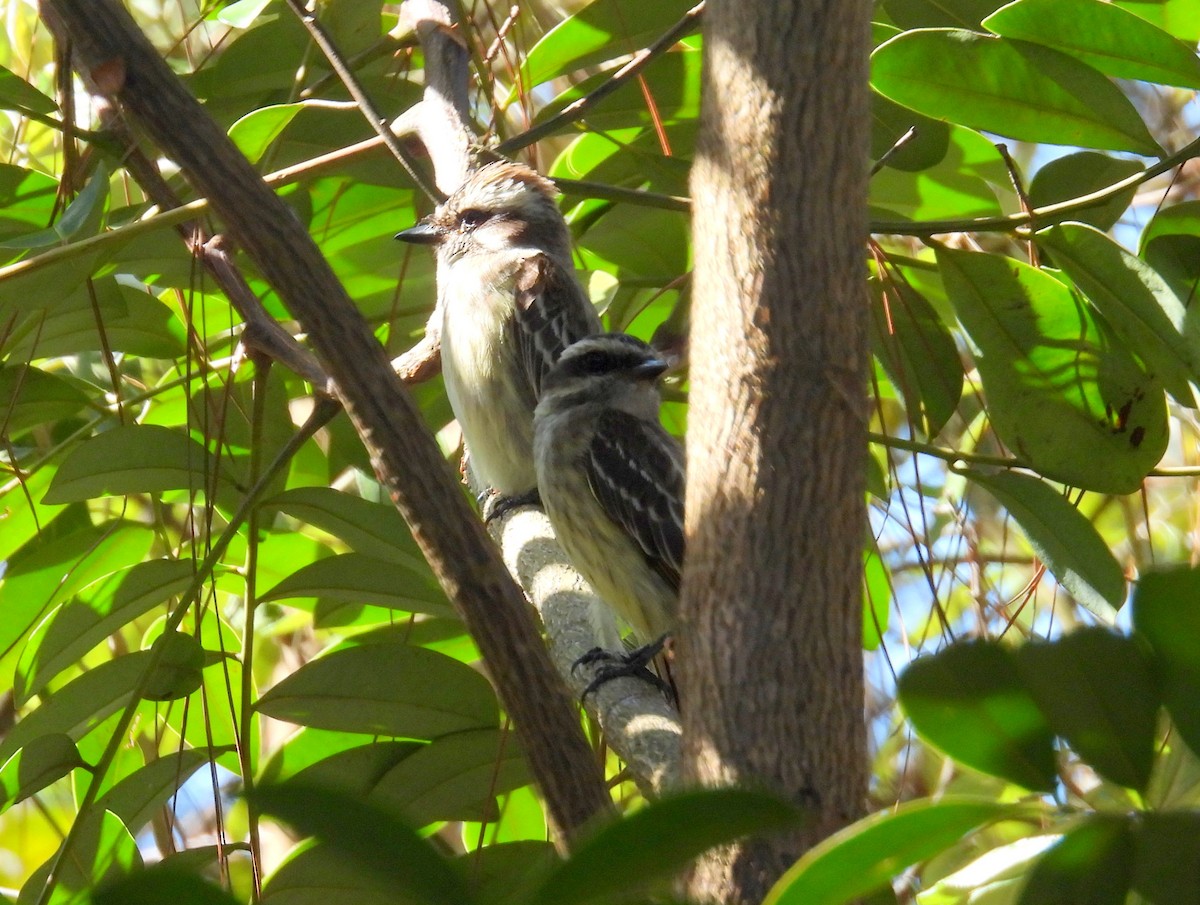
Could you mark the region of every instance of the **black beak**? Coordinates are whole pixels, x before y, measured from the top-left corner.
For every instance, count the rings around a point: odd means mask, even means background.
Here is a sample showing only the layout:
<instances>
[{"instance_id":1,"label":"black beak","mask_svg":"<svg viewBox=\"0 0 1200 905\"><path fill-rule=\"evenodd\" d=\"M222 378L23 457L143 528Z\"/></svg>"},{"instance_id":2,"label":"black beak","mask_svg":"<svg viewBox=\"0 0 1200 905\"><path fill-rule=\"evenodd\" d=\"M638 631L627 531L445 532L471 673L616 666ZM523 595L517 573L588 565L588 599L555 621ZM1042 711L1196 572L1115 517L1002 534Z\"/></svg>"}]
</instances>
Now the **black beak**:
<instances>
[{"instance_id":1,"label":"black beak","mask_svg":"<svg viewBox=\"0 0 1200 905\"><path fill-rule=\"evenodd\" d=\"M443 238L441 230L426 221L421 221L415 225L396 234L395 239L413 244L424 245L437 245Z\"/></svg>"},{"instance_id":2,"label":"black beak","mask_svg":"<svg viewBox=\"0 0 1200 905\"><path fill-rule=\"evenodd\" d=\"M670 366L670 362L662 358L657 357L644 360L631 369L635 377L643 379L652 380L656 379L662 375Z\"/></svg>"}]
</instances>

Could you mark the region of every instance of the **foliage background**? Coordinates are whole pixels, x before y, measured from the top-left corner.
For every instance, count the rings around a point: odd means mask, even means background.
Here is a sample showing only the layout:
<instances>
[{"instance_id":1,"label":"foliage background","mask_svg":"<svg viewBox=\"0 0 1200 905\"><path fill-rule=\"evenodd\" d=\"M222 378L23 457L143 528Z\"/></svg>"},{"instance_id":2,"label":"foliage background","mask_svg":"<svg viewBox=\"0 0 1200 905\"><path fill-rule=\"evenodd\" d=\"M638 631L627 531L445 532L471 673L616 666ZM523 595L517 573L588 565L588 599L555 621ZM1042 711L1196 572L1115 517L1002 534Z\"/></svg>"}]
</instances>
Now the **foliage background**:
<instances>
[{"instance_id":1,"label":"foliage background","mask_svg":"<svg viewBox=\"0 0 1200 905\"><path fill-rule=\"evenodd\" d=\"M1128 581L1157 566L1193 563L1199 522L1194 384L1200 371L1200 335L1190 303L1200 266L1195 172L1200 2L1053 0L926 2L881 0L875 13L874 122L870 279L875 367L872 383L871 529L863 555L874 809L919 800L901 814L929 843L916 852L860 827L867 849L839 873L886 883L863 863L919 864L894 880L921 902L1016 901L1038 855L1074 826L1084 852L1111 854L1128 828L1095 815L1147 810L1192 815L1200 773L1159 708L1185 727L1195 665L1168 641L1194 638L1190 576L1164 588L1166 629L1127 615ZM227 529L249 490L311 409L311 388L283 369L238 360L239 319L146 199L101 135L65 142L63 121L94 129L101 112L80 89L62 95L53 46L31 3L9 0L0 84L5 157L0 172L0 420L5 472L0 490L0 686L11 686L0 745L0 882L17 902L37 900L36 872L76 820L90 858L60 887L63 899L160 857L218 879L244 901L255 889L251 854L262 866L266 901L307 902L351 886L357 899L392 900L325 845L298 845L232 789L288 779L329 785L401 814L442 852L473 863L480 900L523 894L515 881L552 858L529 777L467 638L398 516L381 497L353 431L341 417L294 451L255 499L251 523ZM382 150L342 152L372 133L295 18L278 3L132 3L139 23L262 173L297 168L280 188L392 355L413 345L433 304L430 259L390 240L427 208ZM689 262L687 176L697 123L701 39L689 36L587 115L527 149L526 159L556 178L587 181L564 196L582 277L611 327L674 344L686 329ZM688 11L687 3L522 4L517 15L482 0L464 5L479 127L502 142L596 88ZM385 116L397 116L419 99L423 61L394 4L329 1L319 14ZM1138 642L1026 657L1013 667L1013 644L1089 627L1138 629ZM449 458L459 442L437 380L415 391ZM942 673L896 678L914 657L967 639L995 640L934 661ZM189 615L164 644L170 668L146 674L143 657L181 601ZM110 747L116 712L136 693L142 699L129 735ZM103 808L77 818L76 803L98 764ZM671 385L663 421L683 432L686 382ZM278 319L287 316L268 286L242 261L251 286ZM637 808L633 784L617 781L615 797ZM1146 868L1129 836L1128 877ZM605 187L641 189L642 198L615 200ZM971 795L968 805L921 800Z\"/></svg>"}]
</instances>

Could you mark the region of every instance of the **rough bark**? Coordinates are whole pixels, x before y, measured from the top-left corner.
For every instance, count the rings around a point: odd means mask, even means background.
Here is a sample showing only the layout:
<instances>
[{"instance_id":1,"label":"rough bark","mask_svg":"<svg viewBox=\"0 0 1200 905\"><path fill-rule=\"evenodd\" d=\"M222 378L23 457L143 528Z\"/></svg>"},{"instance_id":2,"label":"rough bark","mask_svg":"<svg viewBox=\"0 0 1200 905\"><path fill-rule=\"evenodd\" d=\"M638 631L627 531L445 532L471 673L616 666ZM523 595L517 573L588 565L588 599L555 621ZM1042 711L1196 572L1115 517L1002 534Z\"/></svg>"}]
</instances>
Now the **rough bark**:
<instances>
[{"instance_id":1,"label":"rough bark","mask_svg":"<svg viewBox=\"0 0 1200 905\"><path fill-rule=\"evenodd\" d=\"M866 309L865 282L869 2L861 0L710 0L705 15L702 126L692 180L696 269L691 347L687 512L688 544L678 659L683 685L697 705L684 711L684 777L706 785L749 784L773 788L810 812L809 824L789 836L752 842L713 855L696 866L688 881L690 895L714 902L756 902L799 854L861 814L865 802L867 771L863 709L860 579L864 523Z\"/></svg>"},{"instance_id":2,"label":"rough bark","mask_svg":"<svg viewBox=\"0 0 1200 905\"><path fill-rule=\"evenodd\" d=\"M135 117L211 204L237 243L247 252L306 330L372 458L372 462L447 593L465 619L526 748L552 822L568 840L596 815L610 811L612 805L571 703L529 615L527 605L465 499L411 399L388 364L382 350L298 219L272 192L183 87L116 0L42 0L43 13L55 14L70 35L78 61L97 85Z\"/></svg>"}]
</instances>

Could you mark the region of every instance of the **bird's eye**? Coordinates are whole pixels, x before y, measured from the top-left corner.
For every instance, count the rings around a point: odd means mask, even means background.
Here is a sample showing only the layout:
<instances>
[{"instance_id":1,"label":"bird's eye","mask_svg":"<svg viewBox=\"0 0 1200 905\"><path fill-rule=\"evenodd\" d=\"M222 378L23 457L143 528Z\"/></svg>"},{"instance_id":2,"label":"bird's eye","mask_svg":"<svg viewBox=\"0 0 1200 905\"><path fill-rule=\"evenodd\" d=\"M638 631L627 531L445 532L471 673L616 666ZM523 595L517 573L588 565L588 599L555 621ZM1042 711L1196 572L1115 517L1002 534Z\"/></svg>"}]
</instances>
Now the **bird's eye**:
<instances>
[{"instance_id":1,"label":"bird's eye","mask_svg":"<svg viewBox=\"0 0 1200 905\"><path fill-rule=\"evenodd\" d=\"M468 209L460 215L459 221L463 229L472 230L489 219L490 215L485 211L477 209Z\"/></svg>"}]
</instances>

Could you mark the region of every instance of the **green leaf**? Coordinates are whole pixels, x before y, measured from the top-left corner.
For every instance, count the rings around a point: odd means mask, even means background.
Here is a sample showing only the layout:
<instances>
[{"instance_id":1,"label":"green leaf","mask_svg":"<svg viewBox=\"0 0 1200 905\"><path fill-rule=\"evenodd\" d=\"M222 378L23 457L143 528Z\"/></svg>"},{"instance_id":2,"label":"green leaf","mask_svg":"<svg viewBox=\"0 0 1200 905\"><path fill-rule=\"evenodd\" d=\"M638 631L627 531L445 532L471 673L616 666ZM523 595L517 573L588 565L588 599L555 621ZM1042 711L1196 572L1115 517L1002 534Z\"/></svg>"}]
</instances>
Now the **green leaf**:
<instances>
[{"instance_id":1,"label":"green leaf","mask_svg":"<svg viewBox=\"0 0 1200 905\"><path fill-rule=\"evenodd\" d=\"M1 245L7 248L40 248L64 244L74 238L86 238L96 234L103 219L109 189L110 167L102 160L95 173L90 176L82 191L72 200L60 218L48 228L5 240Z\"/></svg>"},{"instance_id":2,"label":"green leaf","mask_svg":"<svg viewBox=\"0 0 1200 905\"><path fill-rule=\"evenodd\" d=\"M423 826L438 820L496 820L494 797L529 784L532 780L517 738L513 735L496 729L483 729L444 736L404 758L378 780L371 799L402 814L413 826Z\"/></svg>"},{"instance_id":3,"label":"green leaf","mask_svg":"<svg viewBox=\"0 0 1200 905\"><path fill-rule=\"evenodd\" d=\"M1114 0L1114 5L1125 9L1154 24L1188 44L1195 45L1200 38L1200 0Z\"/></svg>"},{"instance_id":4,"label":"green leaf","mask_svg":"<svg viewBox=\"0 0 1200 905\"><path fill-rule=\"evenodd\" d=\"M1200 650L1200 571L1186 568L1148 572L1141 576L1135 589L1132 602L1134 629L1147 639L1153 651L1156 671L1162 682L1164 702L1180 735L1193 751L1200 751Z\"/></svg>"},{"instance_id":5,"label":"green leaf","mask_svg":"<svg viewBox=\"0 0 1200 905\"><path fill-rule=\"evenodd\" d=\"M318 728L421 739L428 739L463 730L496 727L498 720L496 699L486 679L471 668L445 655L400 643L375 643L335 650L309 662L261 696L256 709L275 718Z\"/></svg>"},{"instance_id":6,"label":"green leaf","mask_svg":"<svg viewBox=\"0 0 1200 905\"><path fill-rule=\"evenodd\" d=\"M1179 905L1179 903L1200 901L1200 872L1195 868L1200 862L1200 814L1194 810L1140 813L1141 823L1135 826L1136 862L1132 886L1146 901L1155 905Z\"/></svg>"},{"instance_id":7,"label":"green leaf","mask_svg":"<svg viewBox=\"0 0 1200 905\"><path fill-rule=\"evenodd\" d=\"M0 109L13 110L18 112L29 111L42 114L54 114L58 108L54 101L6 67L0 66Z\"/></svg>"},{"instance_id":8,"label":"green leaf","mask_svg":"<svg viewBox=\"0 0 1200 905\"><path fill-rule=\"evenodd\" d=\"M243 29L249 27L273 0L236 0L229 3L215 13L217 21L235 28Z\"/></svg>"},{"instance_id":9,"label":"green leaf","mask_svg":"<svg viewBox=\"0 0 1200 905\"><path fill-rule=\"evenodd\" d=\"M275 509L338 537L360 554L402 565L413 571L428 573L428 566L416 548L407 525L394 506L377 503L329 488L307 487L293 489L264 502L263 510Z\"/></svg>"},{"instance_id":10,"label":"green leaf","mask_svg":"<svg viewBox=\"0 0 1200 905\"><path fill-rule=\"evenodd\" d=\"M138 493L152 493L176 489L204 490L208 485L208 470L213 467L213 458L203 446L184 433L155 425L125 425L93 436L70 452L61 465L45 497L45 502L56 503L74 502L102 496Z\"/></svg>"},{"instance_id":11,"label":"green leaf","mask_svg":"<svg viewBox=\"0 0 1200 905\"><path fill-rule=\"evenodd\" d=\"M1099 615L1109 618L1124 602L1126 590L1123 570L1091 522L1059 492L1035 477L1013 472L1002 472L990 475L974 470L963 470L963 474L974 483L984 488L1005 507L1021 527L1035 552L1063 587L1082 604Z\"/></svg>"},{"instance_id":12,"label":"green leaf","mask_svg":"<svg viewBox=\"0 0 1200 905\"><path fill-rule=\"evenodd\" d=\"M949 126L945 123L919 114L887 99L875 91L871 92L872 113L871 158L879 161L911 128L915 132L903 145L888 157L886 166L898 170L921 171L943 160L949 145Z\"/></svg>"},{"instance_id":13,"label":"green leaf","mask_svg":"<svg viewBox=\"0 0 1200 905\"><path fill-rule=\"evenodd\" d=\"M841 905L890 884L892 878L913 864L932 858L956 843L965 835L995 821L1021 817L1022 808L990 800L946 797L936 801L925 799L911 801L864 818L832 835L810 850L780 878L764 900L764 905Z\"/></svg>"},{"instance_id":14,"label":"green leaf","mask_svg":"<svg viewBox=\"0 0 1200 905\"><path fill-rule=\"evenodd\" d=\"M1043 905L1060 902L1075 905L1125 905L1132 877L1134 855L1130 821L1125 817L1103 814L1090 814L1082 824L1073 828L1052 848L1041 857L1030 874L1021 894L1019 905Z\"/></svg>"},{"instance_id":15,"label":"green leaf","mask_svg":"<svg viewBox=\"0 0 1200 905\"><path fill-rule=\"evenodd\" d=\"M1200 277L1200 201L1186 201L1179 204L1165 207L1157 211L1143 231L1140 240L1139 255L1155 269L1181 299L1193 300ZM1196 311L1190 310L1188 334L1195 332Z\"/></svg>"},{"instance_id":16,"label":"green leaf","mask_svg":"<svg viewBox=\"0 0 1200 905\"><path fill-rule=\"evenodd\" d=\"M961 321L982 354L975 359L986 394L992 425L1002 441L1048 478L1079 487L1109 493L1135 492L1167 448L1166 401L1160 384L1139 368L1131 356L1106 334L1070 290L1052 276L1008 257L938 248L937 256L945 286Z\"/></svg>"},{"instance_id":17,"label":"green leaf","mask_svg":"<svg viewBox=\"0 0 1200 905\"><path fill-rule=\"evenodd\" d=\"M88 397L76 383L27 365L0 367L0 429L10 436L15 436L34 426L75 416L89 402Z\"/></svg>"},{"instance_id":18,"label":"green leaf","mask_svg":"<svg viewBox=\"0 0 1200 905\"><path fill-rule=\"evenodd\" d=\"M1160 700L1149 658L1136 640L1099 628L1077 630L1052 643L1029 643L1017 650L1017 664L1022 677L1054 731L1103 777L1117 784L1144 791L1149 780L1154 754Z\"/></svg>"},{"instance_id":19,"label":"green leaf","mask_svg":"<svg viewBox=\"0 0 1200 905\"><path fill-rule=\"evenodd\" d=\"M398 889L384 876L364 869L355 861L344 856L338 848L322 843L297 846L265 881L261 905L338 905L351 902L355 905L427 905L428 900L422 896Z\"/></svg>"},{"instance_id":20,"label":"green leaf","mask_svg":"<svg viewBox=\"0 0 1200 905\"><path fill-rule=\"evenodd\" d=\"M1164 153L1151 136L1133 105L1105 76L1065 54L1037 45L958 30L930 29L903 33L879 47L872 56L872 85L880 93L925 115L1021 140L1096 149L1130 151L1149 156L1160 156Z\"/></svg>"},{"instance_id":21,"label":"green leaf","mask_svg":"<svg viewBox=\"0 0 1200 905\"><path fill-rule=\"evenodd\" d=\"M1200 88L1200 61L1191 47L1139 17L1115 5L1097 0L1018 0L1003 7L984 21L983 25L995 34L1045 45L1065 52L1111 77L1189 88Z\"/></svg>"},{"instance_id":22,"label":"green leaf","mask_svg":"<svg viewBox=\"0 0 1200 905\"><path fill-rule=\"evenodd\" d=\"M131 831L137 833L149 823L167 800L176 793L195 772L221 755L233 750L231 746L211 748L187 748L158 757L117 782L97 799L96 810L105 810L116 814Z\"/></svg>"},{"instance_id":23,"label":"green leaf","mask_svg":"<svg viewBox=\"0 0 1200 905\"><path fill-rule=\"evenodd\" d=\"M346 553L318 560L294 572L262 596L261 600L275 600L299 597L312 597L381 606L403 611L441 616L454 616L454 611L441 588L427 568L414 570L405 563L377 559L360 553Z\"/></svg>"},{"instance_id":24,"label":"green leaf","mask_svg":"<svg viewBox=\"0 0 1200 905\"><path fill-rule=\"evenodd\" d=\"M885 285L872 280L876 303L872 307L872 340L874 353L887 371L896 389L903 395L910 418L916 421L927 437L935 436L955 412L961 395L964 372L957 346L946 325L926 299L904 281L888 281Z\"/></svg>"},{"instance_id":25,"label":"green leaf","mask_svg":"<svg viewBox=\"0 0 1200 905\"><path fill-rule=\"evenodd\" d=\"M224 890L207 882L195 873L176 868L155 866L102 886L92 896L92 905L161 905L168 902L172 905L239 905L239 900Z\"/></svg>"},{"instance_id":26,"label":"green leaf","mask_svg":"<svg viewBox=\"0 0 1200 905\"><path fill-rule=\"evenodd\" d=\"M0 657L12 650L41 617L59 601L81 592L95 582L145 557L155 537L150 528L118 521L84 528L55 538L52 533L44 542L31 545L10 559L0 589L0 611L5 615L0 621Z\"/></svg>"},{"instance_id":27,"label":"green leaf","mask_svg":"<svg viewBox=\"0 0 1200 905\"><path fill-rule=\"evenodd\" d=\"M158 658L147 680L143 695L146 700L167 701L183 698L200 688L203 681L202 673L206 660L205 651L195 637L184 632L172 631L159 636L154 642L152 649L157 652Z\"/></svg>"},{"instance_id":28,"label":"green leaf","mask_svg":"<svg viewBox=\"0 0 1200 905\"><path fill-rule=\"evenodd\" d=\"M653 3L640 3L629 0L594 0L578 12L562 21L543 36L528 53L521 74L521 83L528 89L578 69L635 52L652 43L678 21L693 4L684 0L663 0Z\"/></svg>"},{"instance_id":29,"label":"green leaf","mask_svg":"<svg viewBox=\"0 0 1200 905\"><path fill-rule=\"evenodd\" d=\"M466 905L473 901L458 866L441 858L429 844L389 812L341 793L318 787L289 783L283 785L258 787L247 797L264 812L282 820L303 834L317 837L362 871L390 884L403 902L409 897L425 904Z\"/></svg>"},{"instance_id":30,"label":"green leaf","mask_svg":"<svg viewBox=\"0 0 1200 905\"><path fill-rule=\"evenodd\" d=\"M706 850L748 835L769 833L795 827L803 815L775 796L738 789L711 789L668 796L602 829L575 849L570 859L555 868L531 897L532 905L578 905L640 901L653 885L667 882Z\"/></svg>"},{"instance_id":31,"label":"green leaf","mask_svg":"<svg viewBox=\"0 0 1200 905\"><path fill-rule=\"evenodd\" d=\"M51 679L123 626L182 591L192 582L195 565L192 560L152 560L112 574L98 593L89 594L87 600L78 598L62 606L38 626L26 644L18 663L14 691L17 705L22 706L33 695L40 693Z\"/></svg>"},{"instance_id":32,"label":"green leaf","mask_svg":"<svg viewBox=\"0 0 1200 905\"><path fill-rule=\"evenodd\" d=\"M309 728L304 728L295 733L274 751L260 773L257 782L275 784L300 776L305 784L316 784L342 788L365 796L391 767L423 746L415 742L374 742L364 745L361 735L354 733L341 733Z\"/></svg>"},{"instance_id":33,"label":"green leaf","mask_svg":"<svg viewBox=\"0 0 1200 905\"><path fill-rule=\"evenodd\" d=\"M916 659L898 679L899 700L918 734L957 761L986 773L1004 778L1030 790L1051 790L1057 780L1052 731L1019 674L1014 655L1006 648L991 642L954 643L941 652Z\"/></svg>"},{"instance_id":34,"label":"green leaf","mask_svg":"<svg viewBox=\"0 0 1200 905\"><path fill-rule=\"evenodd\" d=\"M34 710L18 721L0 744L0 758L5 759L37 737L51 733L64 733L77 740L126 704L139 681L147 663L149 652L135 652L109 660L81 674L51 695Z\"/></svg>"},{"instance_id":35,"label":"green leaf","mask_svg":"<svg viewBox=\"0 0 1200 905\"><path fill-rule=\"evenodd\" d=\"M863 650L877 650L887 629L890 604L893 596L890 575L876 544L872 541L868 550L864 551L863 580Z\"/></svg>"},{"instance_id":36,"label":"green leaf","mask_svg":"<svg viewBox=\"0 0 1200 905\"><path fill-rule=\"evenodd\" d=\"M62 859L54 893L48 898L48 905L84 905L91 901L91 893L97 886L112 882L142 868L142 862L137 845L130 833L118 817L110 812L95 810L85 821L82 830L77 832L70 856ZM55 855L32 872L22 889L16 905L34 905L44 887Z\"/></svg>"},{"instance_id":37,"label":"green leaf","mask_svg":"<svg viewBox=\"0 0 1200 905\"><path fill-rule=\"evenodd\" d=\"M1106 188L1142 170L1141 165L1136 160L1118 159L1098 152L1083 151L1065 155L1048 162L1037 170L1028 190L1029 201L1035 209L1076 199ZM1074 211L1071 215L1073 219L1106 231L1117 223L1132 201L1137 191L1137 186L1133 186L1099 205Z\"/></svg>"},{"instance_id":38,"label":"green leaf","mask_svg":"<svg viewBox=\"0 0 1200 905\"><path fill-rule=\"evenodd\" d=\"M9 759L0 770L0 811L43 789L78 767L85 765L73 740L63 733L49 733L33 739Z\"/></svg>"},{"instance_id":39,"label":"green leaf","mask_svg":"<svg viewBox=\"0 0 1200 905\"><path fill-rule=\"evenodd\" d=\"M1189 328L1187 307L1160 276L1145 262L1127 252L1100 231L1086 225L1066 223L1039 233L1038 240L1053 253L1055 262L1103 315L1114 331L1166 386L1173 397L1183 405L1196 407L1189 381L1200 376L1200 337L1195 326Z\"/></svg>"},{"instance_id":40,"label":"green leaf","mask_svg":"<svg viewBox=\"0 0 1200 905\"><path fill-rule=\"evenodd\" d=\"M229 132L229 137L248 160L252 163L257 163L295 117L306 105L301 103L271 105L253 110L234 123Z\"/></svg>"}]
</instances>

